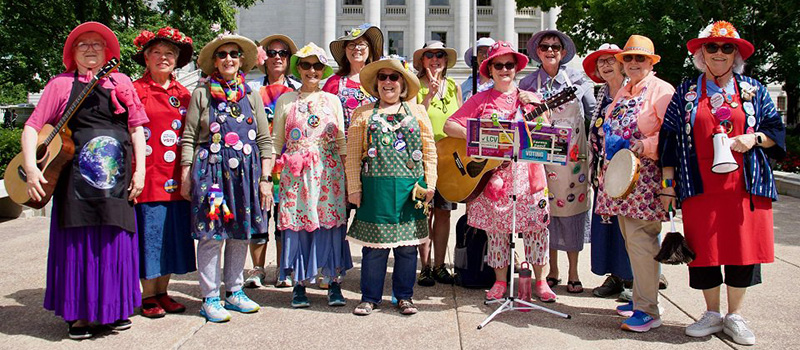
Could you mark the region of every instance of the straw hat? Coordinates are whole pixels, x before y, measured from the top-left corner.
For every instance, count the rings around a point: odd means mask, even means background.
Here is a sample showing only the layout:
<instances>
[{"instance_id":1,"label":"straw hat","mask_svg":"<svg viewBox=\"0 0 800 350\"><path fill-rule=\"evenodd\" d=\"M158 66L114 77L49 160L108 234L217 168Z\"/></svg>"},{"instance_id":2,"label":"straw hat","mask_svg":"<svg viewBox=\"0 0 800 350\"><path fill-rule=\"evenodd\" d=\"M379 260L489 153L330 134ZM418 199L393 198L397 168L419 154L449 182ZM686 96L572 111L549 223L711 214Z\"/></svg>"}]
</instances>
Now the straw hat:
<instances>
[{"instance_id":1,"label":"straw hat","mask_svg":"<svg viewBox=\"0 0 800 350\"><path fill-rule=\"evenodd\" d=\"M653 42L648 38L644 36L633 34L630 37L626 43L622 52L615 54L616 59L621 62L623 61L623 56L628 55L643 55L651 58L653 66L660 61L661 57L655 54Z\"/></svg>"},{"instance_id":2,"label":"straw hat","mask_svg":"<svg viewBox=\"0 0 800 350\"><path fill-rule=\"evenodd\" d=\"M163 41L176 46L179 50L178 57L176 61L176 67L180 68L191 62L193 53L193 42L191 38L178 30L168 26L158 30L156 34L149 31L144 30L134 39L134 43L138 50L131 58L139 64L146 67L144 53L148 48L156 43Z\"/></svg>"},{"instance_id":3,"label":"straw hat","mask_svg":"<svg viewBox=\"0 0 800 350\"><path fill-rule=\"evenodd\" d=\"M704 44L710 42L715 42L732 43L736 45L741 56L745 60L751 56L754 52L754 46L748 41L744 39L741 39L737 30L731 23L724 21L718 21L709 25L700 32L697 38L691 40L687 43L687 47L690 53L694 54Z\"/></svg>"},{"instance_id":4,"label":"straw hat","mask_svg":"<svg viewBox=\"0 0 800 350\"><path fill-rule=\"evenodd\" d=\"M213 74L217 68L214 65L214 54L219 47L225 44L232 43L237 44L243 52L243 56L240 57L241 65L240 70L246 74L256 65L257 59L257 47L253 41L243 36L232 34L221 34L205 45L200 52L198 59L198 65L204 74L209 75Z\"/></svg>"},{"instance_id":5,"label":"straw hat","mask_svg":"<svg viewBox=\"0 0 800 350\"><path fill-rule=\"evenodd\" d=\"M479 73L489 78L489 66L494 58L508 54L514 55L516 59L516 72L520 71L526 67L529 61L527 56L514 50L511 44L505 41L497 41L495 44L491 45L488 52L487 51L488 56L481 64L479 68Z\"/></svg>"},{"instance_id":6,"label":"straw hat","mask_svg":"<svg viewBox=\"0 0 800 350\"><path fill-rule=\"evenodd\" d=\"M74 61L73 48L76 39L81 35L88 32L96 32L105 40L106 44L105 52L106 59L109 60L113 57L120 59L120 46L117 38L111 29L99 22L86 22L79 25L72 30L68 36L64 45L63 52L62 61L66 68L66 71L71 71L76 69L77 67Z\"/></svg>"},{"instance_id":7,"label":"straw hat","mask_svg":"<svg viewBox=\"0 0 800 350\"><path fill-rule=\"evenodd\" d=\"M425 43L421 49L417 49L413 54L413 64L414 68L418 71L422 71L422 57L425 52L430 51L439 50L447 52L447 69L451 68L455 65L457 58L457 53L455 49L446 47L441 41L436 40L432 40Z\"/></svg>"},{"instance_id":8,"label":"straw hat","mask_svg":"<svg viewBox=\"0 0 800 350\"><path fill-rule=\"evenodd\" d=\"M264 50L268 50L269 45L274 41L280 41L287 45L291 55L295 54L297 50L296 44L288 36L281 34L273 34L275 35L270 35L264 38L259 41L259 46L263 48ZM257 67L262 73L266 74L266 69L265 64L258 64Z\"/></svg>"},{"instance_id":9,"label":"straw hat","mask_svg":"<svg viewBox=\"0 0 800 350\"><path fill-rule=\"evenodd\" d=\"M348 42L364 36L366 41L369 43L369 58L372 60L376 60L383 56L383 43L384 39L381 31L378 27L367 23L365 23L360 26L347 31L345 35L338 38L330 43L329 46L330 51L333 57L340 67L347 61L345 48Z\"/></svg>"},{"instance_id":10,"label":"straw hat","mask_svg":"<svg viewBox=\"0 0 800 350\"><path fill-rule=\"evenodd\" d=\"M409 71L407 63L403 57L392 55L370 63L365 66L360 73L360 79L362 87L372 96L379 96L379 93L376 89L377 74L381 69L386 68L391 69L401 74L405 81L405 86L407 94L404 101L415 99L420 88L420 83L417 77Z\"/></svg>"},{"instance_id":11,"label":"straw hat","mask_svg":"<svg viewBox=\"0 0 800 350\"><path fill-rule=\"evenodd\" d=\"M541 61L537 54L538 46L541 42L542 38L546 36L554 35L558 37L566 53L558 64L562 65L567 63L573 59L576 53L576 48L574 43L571 38L562 32L555 30L543 30L533 35L528 41L526 46L529 57L536 62L541 63Z\"/></svg>"},{"instance_id":12,"label":"straw hat","mask_svg":"<svg viewBox=\"0 0 800 350\"><path fill-rule=\"evenodd\" d=\"M291 56L290 61L290 71L294 76L299 78L300 76L297 66L299 59L307 57L314 56L319 60L319 62L325 65L321 79L325 79L333 74L333 70L328 63L325 51L314 43L310 42Z\"/></svg>"},{"instance_id":13,"label":"straw hat","mask_svg":"<svg viewBox=\"0 0 800 350\"><path fill-rule=\"evenodd\" d=\"M597 59L604 55L614 55L623 51L615 44L603 43L598 49L598 50L588 55L583 61L583 67L585 72L590 79L597 83L604 83L605 81L600 77L596 74L597 70Z\"/></svg>"}]
</instances>

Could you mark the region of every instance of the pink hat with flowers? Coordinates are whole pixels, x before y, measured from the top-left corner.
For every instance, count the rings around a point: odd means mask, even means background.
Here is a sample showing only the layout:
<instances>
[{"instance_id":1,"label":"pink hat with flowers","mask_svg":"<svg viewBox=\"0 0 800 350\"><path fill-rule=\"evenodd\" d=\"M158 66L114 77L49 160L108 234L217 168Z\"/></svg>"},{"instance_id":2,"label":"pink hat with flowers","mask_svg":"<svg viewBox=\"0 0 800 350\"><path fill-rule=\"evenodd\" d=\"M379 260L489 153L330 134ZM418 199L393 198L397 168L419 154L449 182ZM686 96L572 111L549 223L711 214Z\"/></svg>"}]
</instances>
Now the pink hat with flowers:
<instances>
[{"instance_id":1,"label":"pink hat with flowers","mask_svg":"<svg viewBox=\"0 0 800 350\"><path fill-rule=\"evenodd\" d=\"M511 44L505 41L497 41L489 47L487 54L489 56L480 64L479 73L489 78L489 66L494 58L508 54L514 55L516 62L516 72L520 71L526 67L530 59L525 55L518 52L511 46Z\"/></svg>"},{"instance_id":2,"label":"pink hat with flowers","mask_svg":"<svg viewBox=\"0 0 800 350\"><path fill-rule=\"evenodd\" d=\"M687 43L687 47L690 53L694 54L704 44L711 42L715 42L732 43L737 46L741 56L745 60L753 54L755 50L753 45L748 41L741 38L736 28L730 23L726 21L718 21L709 25L700 32L697 38L691 40Z\"/></svg>"}]
</instances>

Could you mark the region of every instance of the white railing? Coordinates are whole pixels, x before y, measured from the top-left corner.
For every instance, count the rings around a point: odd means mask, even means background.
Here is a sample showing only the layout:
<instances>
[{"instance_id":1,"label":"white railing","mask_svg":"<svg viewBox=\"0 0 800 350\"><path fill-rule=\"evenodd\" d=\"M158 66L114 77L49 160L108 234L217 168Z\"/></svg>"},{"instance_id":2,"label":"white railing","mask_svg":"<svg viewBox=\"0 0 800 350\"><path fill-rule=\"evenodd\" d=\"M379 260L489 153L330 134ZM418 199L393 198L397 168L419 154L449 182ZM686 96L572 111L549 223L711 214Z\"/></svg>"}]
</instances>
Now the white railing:
<instances>
[{"instance_id":1,"label":"white railing","mask_svg":"<svg viewBox=\"0 0 800 350\"><path fill-rule=\"evenodd\" d=\"M493 14L493 8L490 6L478 6L477 8L477 12L478 16L492 16Z\"/></svg>"},{"instance_id":2,"label":"white railing","mask_svg":"<svg viewBox=\"0 0 800 350\"><path fill-rule=\"evenodd\" d=\"M406 15L406 6L386 6L385 9L385 14L388 15Z\"/></svg>"},{"instance_id":3,"label":"white railing","mask_svg":"<svg viewBox=\"0 0 800 350\"><path fill-rule=\"evenodd\" d=\"M450 14L449 7L447 6L430 6L428 11L429 15L446 16Z\"/></svg>"},{"instance_id":4,"label":"white railing","mask_svg":"<svg viewBox=\"0 0 800 350\"><path fill-rule=\"evenodd\" d=\"M517 16L528 16L532 17L536 16L536 9L531 7L525 7L527 8L518 9L516 12Z\"/></svg>"},{"instance_id":5,"label":"white railing","mask_svg":"<svg viewBox=\"0 0 800 350\"><path fill-rule=\"evenodd\" d=\"M363 14L363 6L361 5L343 5L341 10L341 14L346 15L359 15Z\"/></svg>"}]
</instances>

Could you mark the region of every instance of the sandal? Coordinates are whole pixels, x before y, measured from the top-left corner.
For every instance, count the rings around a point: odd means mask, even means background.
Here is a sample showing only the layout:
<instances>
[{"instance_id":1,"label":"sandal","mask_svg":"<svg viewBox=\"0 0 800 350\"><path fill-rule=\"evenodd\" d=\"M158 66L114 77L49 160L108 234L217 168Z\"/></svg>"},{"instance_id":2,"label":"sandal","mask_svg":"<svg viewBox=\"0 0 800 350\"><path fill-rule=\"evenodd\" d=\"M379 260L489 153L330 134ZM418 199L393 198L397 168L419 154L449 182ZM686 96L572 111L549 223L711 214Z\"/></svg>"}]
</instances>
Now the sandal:
<instances>
[{"instance_id":1,"label":"sandal","mask_svg":"<svg viewBox=\"0 0 800 350\"><path fill-rule=\"evenodd\" d=\"M399 300L398 305L401 314L406 315L412 315L417 313L418 311L417 307L414 305L411 299L401 299L403 300Z\"/></svg>"},{"instance_id":2,"label":"sandal","mask_svg":"<svg viewBox=\"0 0 800 350\"><path fill-rule=\"evenodd\" d=\"M568 281L567 284L567 292L575 294L582 293L584 290L580 281Z\"/></svg>"},{"instance_id":3,"label":"sandal","mask_svg":"<svg viewBox=\"0 0 800 350\"><path fill-rule=\"evenodd\" d=\"M360 302L355 308L353 312L353 314L361 316L365 316L371 314L372 311L376 308L376 304L369 302Z\"/></svg>"},{"instance_id":4,"label":"sandal","mask_svg":"<svg viewBox=\"0 0 800 350\"><path fill-rule=\"evenodd\" d=\"M536 281L535 293L539 300L546 303L555 302L557 297L555 293L551 289L545 281Z\"/></svg>"},{"instance_id":5,"label":"sandal","mask_svg":"<svg viewBox=\"0 0 800 350\"><path fill-rule=\"evenodd\" d=\"M500 281L496 281L490 290L486 294L486 300L497 300L502 299L506 291L507 287L507 282Z\"/></svg>"},{"instance_id":6,"label":"sandal","mask_svg":"<svg viewBox=\"0 0 800 350\"><path fill-rule=\"evenodd\" d=\"M551 288L552 288L561 283L562 281L561 279L553 277L547 277L546 279L547 285Z\"/></svg>"}]
</instances>

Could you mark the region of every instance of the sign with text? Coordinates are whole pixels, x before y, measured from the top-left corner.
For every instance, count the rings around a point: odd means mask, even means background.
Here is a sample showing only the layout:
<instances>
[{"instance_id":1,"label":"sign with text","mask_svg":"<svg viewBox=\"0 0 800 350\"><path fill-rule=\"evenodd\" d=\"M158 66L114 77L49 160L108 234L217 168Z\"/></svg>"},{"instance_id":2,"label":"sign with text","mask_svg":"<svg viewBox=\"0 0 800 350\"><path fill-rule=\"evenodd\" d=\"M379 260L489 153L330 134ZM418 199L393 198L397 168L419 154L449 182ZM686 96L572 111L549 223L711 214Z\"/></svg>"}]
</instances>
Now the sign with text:
<instances>
[{"instance_id":1,"label":"sign with text","mask_svg":"<svg viewBox=\"0 0 800 350\"><path fill-rule=\"evenodd\" d=\"M519 161L527 161L539 163L566 165L569 158L569 146L572 136L572 130L569 126L539 125L535 122L518 122L517 126L520 137L518 157Z\"/></svg>"}]
</instances>

